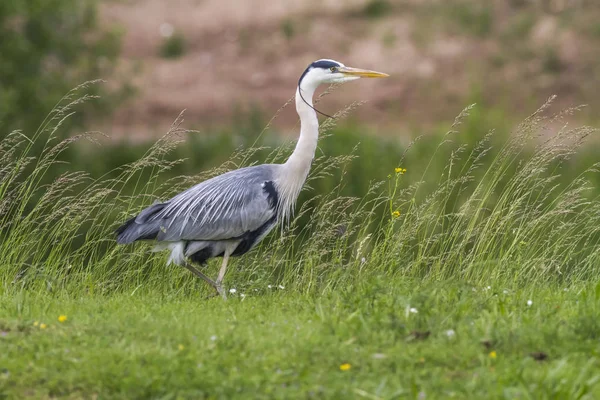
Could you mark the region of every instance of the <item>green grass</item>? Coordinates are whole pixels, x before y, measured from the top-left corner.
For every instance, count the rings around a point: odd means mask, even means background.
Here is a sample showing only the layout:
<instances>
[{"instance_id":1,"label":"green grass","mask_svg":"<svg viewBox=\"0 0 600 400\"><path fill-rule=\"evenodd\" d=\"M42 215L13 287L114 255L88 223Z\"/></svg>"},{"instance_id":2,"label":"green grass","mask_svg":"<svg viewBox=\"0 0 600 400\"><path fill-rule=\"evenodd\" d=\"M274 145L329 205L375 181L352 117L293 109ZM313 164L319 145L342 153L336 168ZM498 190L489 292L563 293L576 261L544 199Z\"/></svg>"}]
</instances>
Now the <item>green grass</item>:
<instances>
[{"instance_id":1,"label":"green grass","mask_svg":"<svg viewBox=\"0 0 600 400\"><path fill-rule=\"evenodd\" d=\"M0 395L6 398L208 398L390 398L589 399L600 397L600 365L598 341L600 334L600 287L592 285L571 287L565 292L562 287L508 289L490 282L490 288L473 286L454 281L425 284L402 278L392 281L370 279L322 296L305 296L292 291L264 287L241 298L237 294L224 302L220 298L204 299L202 294L147 290L103 296L98 295L34 294L25 292L0 298L0 346ZM345 362L352 366L347 372L339 369ZM58 315L67 315L67 322L57 322ZM48 324L44 330L35 322Z\"/></svg>"},{"instance_id":2,"label":"green grass","mask_svg":"<svg viewBox=\"0 0 600 400\"><path fill-rule=\"evenodd\" d=\"M373 18L379 18L384 16L392 12L393 6L389 1L385 0L370 0L363 8L362 12L366 17Z\"/></svg>"},{"instance_id":3,"label":"green grass","mask_svg":"<svg viewBox=\"0 0 600 400\"><path fill-rule=\"evenodd\" d=\"M177 120L168 134L146 150L144 156L97 177L71 168L55 178L54 172L73 140L57 142L56 135L81 99L82 86L70 93L33 135L13 131L0 144L0 327L0 398L249 398L384 398L596 398L600 393L597 353L600 334L600 206L597 176L600 159L580 156L580 149L595 130L587 127L571 128L562 121L577 109L551 114L547 103L515 128L512 135L460 133L474 108L467 108L437 142L418 137L403 153L389 155L390 148L372 151L380 157L370 160L357 150L317 154L305 193L289 229L275 232L254 251L232 261L224 284L237 290L226 302L210 296L209 287L181 268L165 267L165 254L150 253L146 244L115 246L114 229L119 223L147 205L217 173L251 163L260 151L262 161L279 162L289 154L292 144L262 149L251 146L233 153L227 162L198 176L172 174L184 160L169 158L186 137ZM344 191L355 180L364 179L369 164L391 164L385 176L374 176L358 197ZM322 143L332 139L335 120L326 120L321 127ZM215 275L218 261L210 264L207 273ZM335 115L340 118L352 110L353 105ZM59 323L59 314L69 318Z\"/></svg>"},{"instance_id":4,"label":"green grass","mask_svg":"<svg viewBox=\"0 0 600 400\"><path fill-rule=\"evenodd\" d=\"M184 36L180 32L176 32L168 37L164 39L160 47L160 55L164 58L171 59L175 59L183 56L186 51L186 41Z\"/></svg>"}]
</instances>

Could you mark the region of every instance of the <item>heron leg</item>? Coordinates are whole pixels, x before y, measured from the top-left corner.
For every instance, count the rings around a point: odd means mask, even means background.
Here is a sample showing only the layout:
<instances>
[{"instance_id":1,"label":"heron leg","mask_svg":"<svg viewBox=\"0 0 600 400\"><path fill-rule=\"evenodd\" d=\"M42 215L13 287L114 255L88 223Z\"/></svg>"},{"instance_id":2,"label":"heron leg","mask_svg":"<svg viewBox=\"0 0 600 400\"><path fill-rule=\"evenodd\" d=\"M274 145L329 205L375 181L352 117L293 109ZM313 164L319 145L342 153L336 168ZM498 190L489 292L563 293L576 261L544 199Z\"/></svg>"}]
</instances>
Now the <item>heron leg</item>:
<instances>
[{"instance_id":1,"label":"heron leg","mask_svg":"<svg viewBox=\"0 0 600 400\"><path fill-rule=\"evenodd\" d=\"M212 287L216 289L217 287L217 283L194 267L194 266L187 262L183 263L183 267L187 269L191 272L198 277L202 279L212 286Z\"/></svg>"},{"instance_id":2,"label":"heron leg","mask_svg":"<svg viewBox=\"0 0 600 400\"><path fill-rule=\"evenodd\" d=\"M222 286L222 281L223 281L227 266L229 258L230 255L228 251L225 251L223 255L223 261L219 274L215 283L215 287L217 291L223 298L224 299L226 299L226 294Z\"/></svg>"}]
</instances>

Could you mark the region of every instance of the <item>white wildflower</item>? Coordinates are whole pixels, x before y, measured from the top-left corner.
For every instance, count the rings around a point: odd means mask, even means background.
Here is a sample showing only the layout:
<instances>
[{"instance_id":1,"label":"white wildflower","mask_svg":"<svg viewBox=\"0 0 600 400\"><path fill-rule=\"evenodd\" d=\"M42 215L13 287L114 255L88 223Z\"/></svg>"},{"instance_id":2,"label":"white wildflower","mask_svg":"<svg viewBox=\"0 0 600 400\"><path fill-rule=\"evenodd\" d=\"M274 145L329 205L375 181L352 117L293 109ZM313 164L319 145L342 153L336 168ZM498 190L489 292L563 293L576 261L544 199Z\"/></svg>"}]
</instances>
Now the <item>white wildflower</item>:
<instances>
[{"instance_id":1,"label":"white wildflower","mask_svg":"<svg viewBox=\"0 0 600 400\"><path fill-rule=\"evenodd\" d=\"M281 291L282 290L286 288L282 285L278 285L278 287Z\"/></svg>"},{"instance_id":2,"label":"white wildflower","mask_svg":"<svg viewBox=\"0 0 600 400\"><path fill-rule=\"evenodd\" d=\"M234 294L238 291L234 288L231 288L229 291L229 293Z\"/></svg>"},{"instance_id":3,"label":"white wildflower","mask_svg":"<svg viewBox=\"0 0 600 400\"><path fill-rule=\"evenodd\" d=\"M216 335L212 335L210 338L211 341L215 341L217 340L217 336Z\"/></svg>"},{"instance_id":4,"label":"white wildflower","mask_svg":"<svg viewBox=\"0 0 600 400\"><path fill-rule=\"evenodd\" d=\"M418 310L415 308L408 305L405 310L405 315L408 319L409 314L414 314L418 313Z\"/></svg>"},{"instance_id":5,"label":"white wildflower","mask_svg":"<svg viewBox=\"0 0 600 400\"><path fill-rule=\"evenodd\" d=\"M445 333L448 338L453 338L455 335L456 334L454 330L452 329L448 329L450 330L446 330Z\"/></svg>"},{"instance_id":6,"label":"white wildflower","mask_svg":"<svg viewBox=\"0 0 600 400\"><path fill-rule=\"evenodd\" d=\"M533 303L532 300L528 300L527 302L527 306L532 306Z\"/></svg>"}]
</instances>

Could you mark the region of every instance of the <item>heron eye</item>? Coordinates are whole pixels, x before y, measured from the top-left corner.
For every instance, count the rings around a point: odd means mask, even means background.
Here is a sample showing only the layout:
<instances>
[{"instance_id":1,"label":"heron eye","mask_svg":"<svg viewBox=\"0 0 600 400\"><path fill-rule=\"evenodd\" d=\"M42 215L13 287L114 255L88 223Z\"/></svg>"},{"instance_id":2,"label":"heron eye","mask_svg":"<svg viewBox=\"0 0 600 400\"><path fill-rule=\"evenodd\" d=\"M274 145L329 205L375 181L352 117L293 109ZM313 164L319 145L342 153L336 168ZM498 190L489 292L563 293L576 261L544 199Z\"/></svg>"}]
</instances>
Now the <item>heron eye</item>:
<instances>
[{"instance_id":1,"label":"heron eye","mask_svg":"<svg viewBox=\"0 0 600 400\"><path fill-rule=\"evenodd\" d=\"M330 70L332 72L336 72L337 68L335 67L331 67Z\"/></svg>"}]
</instances>

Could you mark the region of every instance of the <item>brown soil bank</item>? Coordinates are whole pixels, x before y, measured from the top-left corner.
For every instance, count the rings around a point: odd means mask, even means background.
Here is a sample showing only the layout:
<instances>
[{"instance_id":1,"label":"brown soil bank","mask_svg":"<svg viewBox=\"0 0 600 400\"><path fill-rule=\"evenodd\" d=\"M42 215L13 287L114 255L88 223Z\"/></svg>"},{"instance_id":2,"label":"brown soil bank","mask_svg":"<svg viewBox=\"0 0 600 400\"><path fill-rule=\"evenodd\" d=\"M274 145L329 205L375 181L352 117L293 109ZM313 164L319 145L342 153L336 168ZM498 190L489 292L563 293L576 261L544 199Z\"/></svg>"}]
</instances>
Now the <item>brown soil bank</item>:
<instances>
[{"instance_id":1,"label":"brown soil bank","mask_svg":"<svg viewBox=\"0 0 600 400\"><path fill-rule=\"evenodd\" d=\"M142 139L163 133L181 110L186 109L186 126L227 126L234 114L255 106L270 116L293 95L295 82L308 63L319 58L333 58L353 66L381 70L392 75L387 81L356 82L342 87L322 105L324 111L332 112L353 101L368 101L355 115L361 122L378 128L398 126L420 129L442 121L450 121L467 103L476 102L499 108L518 119L532 111L551 94L558 94L561 105L591 104L589 117L600 103L600 6L590 1L543 0L532 2L519 0L482 2L474 0L435 1L431 0L283 0L275 2L268 0L130 0L101 3L103 23L125 29L122 62L123 67L140 66L133 83L139 92L134 99L121 106L103 130L115 136ZM291 106L283 112L276 125L284 131L293 128L297 118Z\"/></svg>"}]
</instances>

